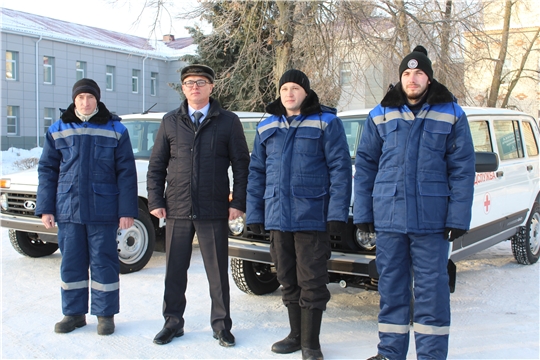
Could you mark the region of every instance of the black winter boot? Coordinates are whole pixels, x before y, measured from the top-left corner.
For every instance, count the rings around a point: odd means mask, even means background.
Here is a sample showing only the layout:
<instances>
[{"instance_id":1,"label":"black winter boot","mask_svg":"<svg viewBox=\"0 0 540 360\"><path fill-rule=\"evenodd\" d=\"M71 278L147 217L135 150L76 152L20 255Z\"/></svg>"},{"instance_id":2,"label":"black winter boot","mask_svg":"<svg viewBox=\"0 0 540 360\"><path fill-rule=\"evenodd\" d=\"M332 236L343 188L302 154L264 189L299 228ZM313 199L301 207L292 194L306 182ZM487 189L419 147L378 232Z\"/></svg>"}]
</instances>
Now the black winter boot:
<instances>
[{"instance_id":1,"label":"black winter boot","mask_svg":"<svg viewBox=\"0 0 540 360\"><path fill-rule=\"evenodd\" d=\"M323 360L324 358L320 348L319 337L323 311L319 309L313 309L309 310L302 307L301 312L301 337L302 359L305 360Z\"/></svg>"},{"instance_id":2,"label":"black winter boot","mask_svg":"<svg viewBox=\"0 0 540 360\"><path fill-rule=\"evenodd\" d=\"M85 314L81 315L72 315L74 316L67 315L59 322L55 324L55 329L53 330L57 333L68 333L78 328L82 327L86 325Z\"/></svg>"},{"instance_id":3,"label":"black winter boot","mask_svg":"<svg viewBox=\"0 0 540 360\"><path fill-rule=\"evenodd\" d=\"M301 310L299 304L289 304L287 307L288 311L289 321L291 330L288 336L284 338L284 339L273 344L271 350L276 353L283 354L291 353L297 351L301 349Z\"/></svg>"},{"instance_id":4,"label":"black winter boot","mask_svg":"<svg viewBox=\"0 0 540 360\"><path fill-rule=\"evenodd\" d=\"M109 335L113 333L114 333L115 327L114 320L114 316L97 316L98 321L97 330L98 335Z\"/></svg>"}]
</instances>

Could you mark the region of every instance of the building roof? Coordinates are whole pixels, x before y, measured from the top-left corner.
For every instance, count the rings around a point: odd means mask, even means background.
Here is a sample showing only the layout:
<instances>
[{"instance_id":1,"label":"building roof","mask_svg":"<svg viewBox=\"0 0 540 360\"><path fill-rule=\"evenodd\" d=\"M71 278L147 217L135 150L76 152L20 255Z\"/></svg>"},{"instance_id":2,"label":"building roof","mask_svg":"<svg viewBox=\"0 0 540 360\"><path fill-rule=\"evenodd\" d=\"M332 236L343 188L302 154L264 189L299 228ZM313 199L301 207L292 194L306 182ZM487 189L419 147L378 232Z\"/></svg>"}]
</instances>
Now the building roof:
<instances>
[{"instance_id":1,"label":"building roof","mask_svg":"<svg viewBox=\"0 0 540 360\"><path fill-rule=\"evenodd\" d=\"M177 59L181 56L188 54L195 54L196 48L191 37L181 38L166 42L159 40L151 40L140 37L108 30L64 21L42 16L0 7L0 32L13 33L44 38L84 46L94 47L131 54L144 55L154 58L169 60Z\"/></svg>"}]
</instances>

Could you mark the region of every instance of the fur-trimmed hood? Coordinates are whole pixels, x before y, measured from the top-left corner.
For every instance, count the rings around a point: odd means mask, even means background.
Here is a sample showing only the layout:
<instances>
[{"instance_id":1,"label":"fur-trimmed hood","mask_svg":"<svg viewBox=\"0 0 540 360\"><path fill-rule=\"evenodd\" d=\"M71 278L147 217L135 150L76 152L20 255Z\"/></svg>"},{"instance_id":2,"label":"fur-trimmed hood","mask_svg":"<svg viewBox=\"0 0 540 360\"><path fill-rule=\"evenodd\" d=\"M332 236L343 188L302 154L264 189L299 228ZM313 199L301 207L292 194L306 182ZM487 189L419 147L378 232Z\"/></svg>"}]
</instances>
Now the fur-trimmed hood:
<instances>
[{"instance_id":1,"label":"fur-trimmed hood","mask_svg":"<svg viewBox=\"0 0 540 360\"><path fill-rule=\"evenodd\" d=\"M304 101L302 102L300 110L300 114L306 116L323 112L336 112L336 110L322 105L320 104L319 99L317 95L313 90L309 90L308 94ZM281 101L281 97L278 97L276 100L266 106L266 112L276 116L286 116L286 110Z\"/></svg>"},{"instance_id":2,"label":"fur-trimmed hood","mask_svg":"<svg viewBox=\"0 0 540 360\"><path fill-rule=\"evenodd\" d=\"M111 114L104 104L100 101L98 104L98 112L88 120L88 122L101 125L106 124L110 120L120 121L121 120L118 116ZM75 111L75 106L73 103L62 113L61 118L62 122L67 123L82 123L82 121L76 116Z\"/></svg>"},{"instance_id":3,"label":"fur-trimmed hood","mask_svg":"<svg viewBox=\"0 0 540 360\"><path fill-rule=\"evenodd\" d=\"M433 79L430 84L428 88L428 92L426 102L430 105L453 102L457 102L457 99L455 97L445 86ZM381 102L381 106L386 107L399 107L407 104L406 96L402 88L401 82L398 82L393 88L389 90Z\"/></svg>"}]
</instances>

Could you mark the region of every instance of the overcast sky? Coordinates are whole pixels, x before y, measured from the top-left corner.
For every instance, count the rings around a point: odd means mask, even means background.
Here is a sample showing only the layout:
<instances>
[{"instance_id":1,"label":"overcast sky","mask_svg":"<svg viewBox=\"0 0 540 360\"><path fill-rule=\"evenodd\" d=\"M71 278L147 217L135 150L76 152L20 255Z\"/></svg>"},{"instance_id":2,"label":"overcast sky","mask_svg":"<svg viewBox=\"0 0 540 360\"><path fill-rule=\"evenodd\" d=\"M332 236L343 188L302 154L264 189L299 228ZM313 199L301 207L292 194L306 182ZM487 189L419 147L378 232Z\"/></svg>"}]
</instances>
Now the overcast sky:
<instances>
[{"instance_id":1,"label":"overcast sky","mask_svg":"<svg viewBox=\"0 0 540 360\"><path fill-rule=\"evenodd\" d=\"M96 27L147 38L150 34L151 26L155 18L154 11L149 9L145 10L141 21L137 24L135 23L144 6L145 0L23 0L0 0L1 6L7 8L80 24ZM190 36L184 27L191 24L185 21L176 20L171 24L171 18L192 6L196 5L196 0L166 0L167 8L171 10L169 14L163 14L160 19L160 24L155 36L159 39L165 34L173 34L177 38Z\"/></svg>"}]
</instances>

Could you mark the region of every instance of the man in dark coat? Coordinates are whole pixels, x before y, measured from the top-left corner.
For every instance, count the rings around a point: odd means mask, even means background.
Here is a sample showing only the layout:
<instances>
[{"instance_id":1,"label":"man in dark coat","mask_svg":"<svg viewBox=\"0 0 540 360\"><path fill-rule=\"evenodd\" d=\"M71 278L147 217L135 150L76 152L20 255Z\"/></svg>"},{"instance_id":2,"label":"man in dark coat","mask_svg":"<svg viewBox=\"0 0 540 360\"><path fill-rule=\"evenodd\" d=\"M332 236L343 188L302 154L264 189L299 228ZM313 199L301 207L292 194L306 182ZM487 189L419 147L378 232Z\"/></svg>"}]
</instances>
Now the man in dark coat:
<instances>
[{"instance_id":1,"label":"man in dark coat","mask_svg":"<svg viewBox=\"0 0 540 360\"><path fill-rule=\"evenodd\" d=\"M240 120L234 113L222 109L217 100L210 98L215 75L212 69L203 65L190 65L181 70L182 89L186 99L179 108L166 114L159 129L149 163L147 178L149 209L151 214L159 218L166 218L166 269L163 314L165 321L164 328L154 337L154 343L162 345L184 334L184 320L183 315L186 305L187 272L191 259L193 237L196 231L209 283L212 302L211 323L214 338L223 346L235 346L235 339L231 332L230 301L228 275L228 221L241 217L245 211L246 191L249 160L249 152ZM233 196L229 203L230 187L228 173L229 165L232 165L233 183Z\"/></svg>"},{"instance_id":2,"label":"man in dark coat","mask_svg":"<svg viewBox=\"0 0 540 360\"><path fill-rule=\"evenodd\" d=\"M128 131L120 122L120 118L110 113L100 99L100 88L92 79L81 79L74 84L72 94L73 102L57 122L50 126L45 136L43 150L38 167L39 180L36 212L47 229L54 227L57 221L59 247L62 254L61 274L62 284L62 310L65 317L54 326L57 333L67 333L86 325L85 315L88 311L89 284L91 288L91 313L98 316L97 334L108 335L114 332L113 316L119 312L119 264L116 239L117 229L129 229L138 215L137 179L135 162ZM90 285L88 273L89 267L91 274Z\"/></svg>"},{"instance_id":3,"label":"man in dark coat","mask_svg":"<svg viewBox=\"0 0 540 360\"><path fill-rule=\"evenodd\" d=\"M354 186L354 222L362 232L377 233L376 265L379 274L380 312L378 318L379 339L378 354L370 359L377 360L404 360L407 356L410 338L411 316L418 359L447 359L450 324L450 291L447 265L450 242L466 233L470 225L475 175L475 157L473 143L466 115L449 90L434 79L432 65L424 47L418 46L403 59L399 68L400 82L386 94L381 103L369 113L356 154ZM414 310L409 306L414 298Z\"/></svg>"},{"instance_id":4,"label":"man in dark coat","mask_svg":"<svg viewBox=\"0 0 540 360\"><path fill-rule=\"evenodd\" d=\"M301 70L291 69L283 74L279 83L280 97L266 107L266 111L272 115L258 124L249 170L247 206L248 210L246 221L253 232L260 233L265 229L270 231L271 244L270 252L277 271L277 277L282 287L282 300L287 307L291 331L286 338L273 344L271 350L277 353L290 353L302 349L302 358L312 360L324 358L318 341L323 312L329 299L327 261L331 254L329 231L337 234L345 228L350 203L352 183L352 167L343 122L336 115L336 110L320 104L317 94L311 89L308 77Z\"/></svg>"}]
</instances>

